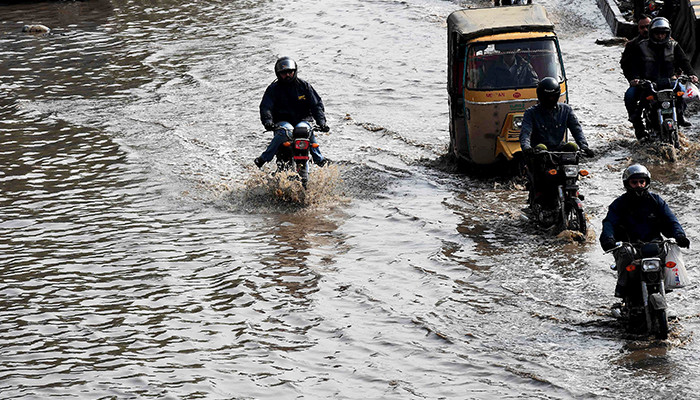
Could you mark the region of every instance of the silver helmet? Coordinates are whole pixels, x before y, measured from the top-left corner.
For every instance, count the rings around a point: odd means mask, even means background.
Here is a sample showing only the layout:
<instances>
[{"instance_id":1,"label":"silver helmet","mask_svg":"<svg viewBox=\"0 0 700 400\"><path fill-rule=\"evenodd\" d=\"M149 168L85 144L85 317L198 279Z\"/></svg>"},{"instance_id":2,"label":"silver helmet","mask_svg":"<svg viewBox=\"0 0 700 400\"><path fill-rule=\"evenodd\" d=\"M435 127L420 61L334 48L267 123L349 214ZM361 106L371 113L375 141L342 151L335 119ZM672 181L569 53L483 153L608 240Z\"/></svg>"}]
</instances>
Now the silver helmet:
<instances>
[{"instance_id":1,"label":"silver helmet","mask_svg":"<svg viewBox=\"0 0 700 400\"><path fill-rule=\"evenodd\" d=\"M280 74L284 71L293 71L292 80L296 79L297 73L297 65L295 61L289 57L281 57L276 61L275 66L275 73L277 78L281 80Z\"/></svg>"},{"instance_id":2,"label":"silver helmet","mask_svg":"<svg viewBox=\"0 0 700 400\"><path fill-rule=\"evenodd\" d=\"M671 33L671 27L669 22L666 18L662 17L655 17L651 22L649 28L649 39L652 43L659 44L665 44L669 41ZM666 33L665 39L657 40L654 35L656 33Z\"/></svg>"},{"instance_id":3,"label":"silver helmet","mask_svg":"<svg viewBox=\"0 0 700 400\"><path fill-rule=\"evenodd\" d=\"M633 164L625 169L622 176L623 184L625 188L628 192L632 192L638 195L641 195L648 191L651 184L651 174L646 167L640 164ZM643 187L637 188L632 188L629 183L629 180L633 178L637 179L644 178L647 184Z\"/></svg>"}]
</instances>

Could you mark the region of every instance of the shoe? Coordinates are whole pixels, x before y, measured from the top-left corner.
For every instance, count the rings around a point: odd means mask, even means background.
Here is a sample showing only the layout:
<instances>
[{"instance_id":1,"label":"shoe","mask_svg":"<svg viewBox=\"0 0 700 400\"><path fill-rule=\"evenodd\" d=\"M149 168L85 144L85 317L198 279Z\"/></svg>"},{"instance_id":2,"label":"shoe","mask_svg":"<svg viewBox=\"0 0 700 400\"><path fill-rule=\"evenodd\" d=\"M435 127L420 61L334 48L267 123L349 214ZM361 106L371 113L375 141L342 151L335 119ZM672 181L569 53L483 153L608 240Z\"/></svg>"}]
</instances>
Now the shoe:
<instances>
[{"instance_id":1,"label":"shoe","mask_svg":"<svg viewBox=\"0 0 700 400\"><path fill-rule=\"evenodd\" d=\"M320 167L324 167L327 165L332 163L332 161L331 160L327 158L324 158L315 164L319 166Z\"/></svg>"},{"instance_id":2,"label":"shoe","mask_svg":"<svg viewBox=\"0 0 700 400\"><path fill-rule=\"evenodd\" d=\"M262 167L265 163L266 162L259 157L258 157L254 159L254 161L255 165L259 168L263 168Z\"/></svg>"}]
</instances>

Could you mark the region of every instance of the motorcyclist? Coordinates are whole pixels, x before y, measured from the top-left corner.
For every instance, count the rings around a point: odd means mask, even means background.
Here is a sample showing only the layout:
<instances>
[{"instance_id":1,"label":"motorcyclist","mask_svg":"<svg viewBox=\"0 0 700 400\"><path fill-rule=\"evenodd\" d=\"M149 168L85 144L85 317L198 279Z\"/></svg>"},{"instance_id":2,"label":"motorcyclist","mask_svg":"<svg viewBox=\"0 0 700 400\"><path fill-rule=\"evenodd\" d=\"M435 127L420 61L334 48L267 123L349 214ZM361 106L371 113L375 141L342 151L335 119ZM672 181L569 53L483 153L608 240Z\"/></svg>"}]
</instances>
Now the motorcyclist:
<instances>
[{"instance_id":1,"label":"motorcyclist","mask_svg":"<svg viewBox=\"0 0 700 400\"><path fill-rule=\"evenodd\" d=\"M540 176L540 172L533 155L534 147L545 148L552 151L567 150L570 145L564 142L567 128L571 131L573 138L580 149L587 157L593 157L594 153L589 147L580 124L571 107L567 104L558 102L561 92L560 84L554 77L545 77L538 84L536 91L538 99L538 103L527 109L524 114L519 138L522 151L525 156L531 199L538 191L538 183Z\"/></svg>"},{"instance_id":2,"label":"motorcyclist","mask_svg":"<svg viewBox=\"0 0 700 400\"><path fill-rule=\"evenodd\" d=\"M633 123L637 139L643 138L645 134L644 127L641 118L641 113L638 112L638 104L641 96L641 92L636 80L634 85L631 84L637 78L631 74L636 71L635 64L639 62L639 51L638 47L641 40L648 39L649 35L649 27L651 23L651 18L646 15L642 15L639 19L637 24L639 34L626 44L621 56L620 63L623 74L630 84L629 88L625 91L624 101L628 114L629 121Z\"/></svg>"},{"instance_id":3,"label":"motorcyclist","mask_svg":"<svg viewBox=\"0 0 700 400\"><path fill-rule=\"evenodd\" d=\"M630 56L632 60L639 60L630 64L630 85L635 86L639 84L641 79L649 80L663 86L668 86L673 77L679 72L688 75L693 83L697 83L698 79L687 56L679 44L670 37L671 27L667 19L662 17L658 17L651 20L648 39L640 40L639 44ZM676 101L678 122L681 126L690 126L683 116L683 101ZM638 109L634 115L635 132L639 139L638 129L644 125L638 126L641 121L641 114Z\"/></svg>"},{"instance_id":4,"label":"motorcyclist","mask_svg":"<svg viewBox=\"0 0 700 400\"><path fill-rule=\"evenodd\" d=\"M268 86L260 104L260 119L266 131L274 131L273 139L260 157L255 158L254 163L260 168L266 163L273 159L280 145L288 139L287 132L292 130L296 126L304 125L311 129L310 122L315 120L319 130L323 132L328 132L329 128L326 122L324 107L321 98L309 83L297 77L297 63L289 57L281 57L276 61L274 69L277 79ZM311 147L311 155L314 162L320 166L326 165L329 160L323 157L318 147ZM311 143L316 143L315 137L312 132L310 139Z\"/></svg>"},{"instance_id":5,"label":"motorcyclist","mask_svg":"<svg viewBox=\"0 0 700 400\"><path fill-rule=\"evenodd\" d=\"M622 178L626 192L612 202L604 219L600 241L602 248L607 251L616 247L616 242L647 242L662 239L662 236L675 239L678 245L682 247L689 247L690 242L676 217L670 209L668 205L659 195L649 191L651 183L651 175L647 168L639 164L635 164L626 168L623 173ZM625 276L623 272L625 266L631 262L630 255L624 252L615 251L615 256L618 274L618 279L614 296L623 298L625 294Z\"/></svg>"}]
</instances>

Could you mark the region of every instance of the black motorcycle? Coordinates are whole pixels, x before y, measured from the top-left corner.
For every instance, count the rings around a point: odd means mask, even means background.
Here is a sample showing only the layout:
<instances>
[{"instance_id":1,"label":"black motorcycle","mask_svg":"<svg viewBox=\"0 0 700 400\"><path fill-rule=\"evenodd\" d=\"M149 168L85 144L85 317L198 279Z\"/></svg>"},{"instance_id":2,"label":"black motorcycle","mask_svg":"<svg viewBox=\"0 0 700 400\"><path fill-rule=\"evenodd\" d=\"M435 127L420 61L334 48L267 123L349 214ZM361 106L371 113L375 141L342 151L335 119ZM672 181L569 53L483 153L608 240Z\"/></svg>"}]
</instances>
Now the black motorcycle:
<instances>
[{"instance_id":1,"label":"black motorcycle","mask_svg":"<svg viewBox=\"0 0 700 400\"><path fill-rule=\"evenodd\" d=\"M669 144L675 148L680 148L678 133L678 128L677 103L683 101L681 97L684 91L682 85L688 82L689 76L682 75L674 80L664 80L657 83L647 80L641 80L639 84L642 89L642 94L640 103L641 113L645 128L646 135L646 139L652 142L657 142ZM675 151L671 158L675 159Z\"/></svg>"},{"instance_id":2,"label":"black motorcycle","mask_svg":"<svg viewBox=\"0 0 700 400\"><path fill-rule=\"evenodd\" d=\"M538 150L532 156L528 165L534 175L535 187L531 189L528 201L531 213L536 222L543 228L557 227L561 230L568 230L577 231L585 235L587 230L587 222L582 202L584 196L579 193L578 177L588 175L588 171L579 168L579 161L580 155L578 151L556 151Z\"/></svg>"},{"instance_id":3,"label":"black motorcycle","mask_svg":"<svg viewBox=\"0 0 700 400\"><path fill-rule=\"evenodd\" d=\"M621 280L625 282L623 296L623 302L613 309L614 315L626 322L628 332L638 334L652 334L658 339L667 339L668 332L667 304L665 294L667 290L664 283L666 268L666 256L669 244L674 242L669 240L644 243L636 243L618 242L616 247L605 252L608 253L614 252L617 262L611 269L623 268Z\"/></svg>"},{"instance_id":4,"label":"black motorcycle","mask_svg":"<svg viewBox=\"0 0 700 400\"><path fill-rule=\"evenodd\" d=\"M292 171L296 173L301 182L302 186L306 189L308 184L310 155L311 148L319 147L317 143L312 143L310 140L313 128L302 126L296 126L292 131L286 130L288 139L280 145L276 154L276 158L277 172L282 171Z\"/></svg>"}]
</instances>

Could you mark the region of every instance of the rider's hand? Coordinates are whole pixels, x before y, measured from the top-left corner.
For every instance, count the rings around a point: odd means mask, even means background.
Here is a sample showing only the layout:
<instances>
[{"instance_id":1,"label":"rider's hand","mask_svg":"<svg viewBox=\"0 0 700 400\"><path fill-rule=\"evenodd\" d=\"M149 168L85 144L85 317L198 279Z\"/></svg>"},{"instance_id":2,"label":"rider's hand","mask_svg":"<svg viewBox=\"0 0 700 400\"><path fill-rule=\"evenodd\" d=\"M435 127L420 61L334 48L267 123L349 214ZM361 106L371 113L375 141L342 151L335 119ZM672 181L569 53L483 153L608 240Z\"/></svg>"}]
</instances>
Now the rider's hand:
<instances>
[{"instance_id":1,"label":"rider's hand","mask_svg":"<svg viewBox=\"0 0 700 400\"><path fill-rule=\"evenodd\" d=\"M698 83L699 81L698 77L695 75L691 75L690 78L691 82L694 83Z\"/></svg>"},{"instance_id":2,"label":"rider's hand","mask_svg":"<svg viewBox=\"0 0 700 400\"><path fill-rule=\"evenodd\" d=\"M278 125L272 122L267 122L263 124L266 131L274 131L278 126Z\"/></svg>"},{"instance_id":3,"label":"rider's hand","mask_svg":"<svg viewBox=\"0 0 700 400\"><path fill-rule=\"evenodd\" d=\"M685 236L683 235L679 235L681 236L675 237L677 245L684 248L689 248L690 244L690 243L689 239Z\"/></svg>"},{"instance_id":4,"label":"rider's hand","mask_svg":"<svg viewBox=\"0 0 700 400\"><path fill-rule=\"evenodd\" d=\"M595 156L595 155L594 151L587 147L582 147L581 150L586 156L590 158Z\"/></svg>"},{"instance_id":5,"label":"rider's hand","mask_svg":"<svg viewBox=\"0 0 700 400\"><path fill-rule=\"evenodd\" d=\"M324 124L320 124L322 125L319 125L318 130L322 132L329 132L330 129L328 125Z\"/></svg>"},{"instance_id":6,"label":"rider's hand","mask_svg":"<svg viewBox=\"0 0 700 400\"><path fill-rule=\"evenodd\" d=\"M605 252L612 249L616 247L617 244L616 243L614 239L610 238L605 238L607 239L601 239L601 246Z\"/></svg>"},{"instance_id":7,"label":"rider's hand","mask_svg":"<svg viewBox=\"0 0 700 400\"><path fill-rule=\"evenodd\" d=\"M629 81L630 86L635 86L639 85L640 81L639 79L632 79L631 81L630 79L630 83Z\"/></svg>"},{"instance_id":8,"label":"rider's hand","mask_svg":"<svg viewBox=\"0 0 700 400\"><path fill-rule=\"evenodd\" d=\"M521 149L524 154L530 156L528 155L532 155L534 153L534 149L532 147L528 146L524 147L521 148L523 149Z\"/></svg>"}]
</instances>

